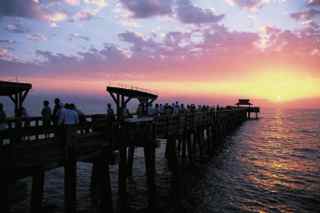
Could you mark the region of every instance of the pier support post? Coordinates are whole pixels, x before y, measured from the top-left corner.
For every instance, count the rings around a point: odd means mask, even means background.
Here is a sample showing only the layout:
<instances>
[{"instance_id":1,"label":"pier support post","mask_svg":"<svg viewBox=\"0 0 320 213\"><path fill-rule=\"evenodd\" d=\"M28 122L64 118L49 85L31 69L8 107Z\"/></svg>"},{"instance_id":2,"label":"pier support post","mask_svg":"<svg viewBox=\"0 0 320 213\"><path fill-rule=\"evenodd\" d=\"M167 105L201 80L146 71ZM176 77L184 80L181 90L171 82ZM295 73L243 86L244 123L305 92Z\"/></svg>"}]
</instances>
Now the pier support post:
<instances>
[{"instance_id":1,"label":"pier support post","mask_svg":"<svg viewBox=\"0 0 320 213\"><path fill-rule=\"evenodd\" d=\"M127 207L128 209L127 202L127 160L127 148L123 143L119 149L120 154L119 171L118 183L119 187L119 200L120 212L127 212Z\"/></svg>"},{"instance_id":2,"label":"pier support post","mask_svg":"<svg viewBox=\"0 0 320 213\"><path fill-rule=\"evenodd\" d=\"M180 169L178 164L178 160L176 150L176 142L174 137L170 137L168 138L169 152L169 156L170 161L169 162L169 166L172 172L172 176L171 187L172 191L171 195L173 196L172 199L172 200L176 205L178 200L179 202L180 196Z\"/></svg>"},{"instance_id":3,"label":"pier support post","mask_svg":"<svg viewBox=\"0 0 320 213\"><path fill-rule=\"evenodd\" d=\"M193 162L193 153L192 146L191 135L190 131L187 132L186 141L187 145L188 157L190 162Z\"/></svg>"},{"instance_id":4,"label":"pier support post","mask_svg":"<svg viewBox=\"0 0 320 213\"><path fill-rule=\"evenodd\" d=\"M5 169L1 179L0 180L1 181L0 184L1 189L0 192L1 198L2 198L0 202L0 212L9 212L9 178L8 172L9 173L7 169Z\"/></svg>"},{"instance_id":5,"label":"pier support post","mask_svg":"<svg viewBox=\"0 0 320 213\"><path fill-rule=\"evenodd\" d=\"M146 171L147 175L148 195L149 202L148 205L149 209L154 209L155 207L155 195L156 191L155 180L155 146L154 142L150 141L149 140L144 148L145 162Z\"/></svg>"},{"instance_id":6,"label":"pier support post","mask_svg":"<svg viewBox=\"0 0 320 213\"><path fill-rule=\"evenodd\" d=\"M170 169L175 170L178 166L178 160L176 146L176 138L172 136L170 136L167 141L168 153L168 164Z\"/></svg>"},{"instance_id":7,"label":"pier support post","mask_svg":"<svg viewBox=\"0 0 320 213\"><path fill-rule=\"evenodd\" d=\"M43 191L44 183L44 171L40 168L36 170L36 171L32 178L32 190L31 194L30 211L32 213L41 212L42 208Z\"/></svg>"},{"instance_id":8,"label":"pier support post","mask_svg":"<svg viewBox=\"0 0 320 213\"><path fill-rule=\"evenodd\" d=\"M96 164L97 170L97 185L98 201L98 205L101 212L108 212L113 213L113 208L112 193L111 182L108 163L104 160L104 156L102 153L101 156L97 160Z\"/></svg>"},{"instance_id":9,"label":"pier support post","mask_svg":"<svg viewBox=\"0 0 320 213\"><path fill-rule=\"evenodd\" d=\"M129 146L128 151L128 176L132 176L133 166L134 157L135 149L134 145L130 145L132 146Z\"/></svg>"},{"instance_id":10,"label":"pier support post","mask_svg":"<svg viewBox=\"0 0 320 213\"><path fill-rule=\"evenodd\" d=\"M76 155L75 151L74 142L72 139L73 133L73 128L69 126L66 127L65 142L65 153L64 174L64 194L65 198L64 199L65 212L68 213L76 213L76 168L77 170L76 163Z\"/></svg>"}]
</instances>

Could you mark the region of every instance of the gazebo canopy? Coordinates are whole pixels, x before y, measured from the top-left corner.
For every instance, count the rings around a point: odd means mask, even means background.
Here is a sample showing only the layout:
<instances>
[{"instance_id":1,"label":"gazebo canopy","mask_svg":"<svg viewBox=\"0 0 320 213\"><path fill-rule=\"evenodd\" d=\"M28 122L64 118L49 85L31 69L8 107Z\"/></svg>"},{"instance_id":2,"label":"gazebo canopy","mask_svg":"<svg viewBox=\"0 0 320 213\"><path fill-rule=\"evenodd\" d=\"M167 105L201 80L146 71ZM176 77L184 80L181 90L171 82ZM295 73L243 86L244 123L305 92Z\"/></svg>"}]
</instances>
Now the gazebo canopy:
<instances>
[{"instance_id":1,"label":"gazebo canopy","mask_svg":"<svg viewBox=\"0 0 320 213\"><path fill-rule=\"evenodd\" d=\"M237 106L244 105L249 106L253 105L252 102L251 104L249 99L240 99L239 98L238 103L236 103Z\"/></svg>"},{"instance_id":2,"label":"gazebo canopy","mask_svg":"<svg viewBox=\"0 0 320 213\"><path fill-rule=\"evenodd\" d=\"M118 87L113 87L109 86L108 85L107 90L109 93L113 93L125 96L131 98L145 98L154 100L157 99L158 96L157 95L142 91L133 89L130 89Z\"/></svg>"},{"instance_id":3,"label":"gazebo canopy","mask_svg":"<svg viewBox=\"0 0 320 213\"><path fill-rule=\"evenodd\" d=\"M26 83L11 82L7 81L0 81L0 96L9 96L26 91L28 91L32 88L32 84Z\"/></svg>"},{"instance_id":4,"label":"gazebo canopy","mask_svg":"<svg viewBox=\"0 0 320 213\"><path fill-rule=\"evenodd\" d=\"M0 96L7 96L11 99L15 106L15 112L16 116L20 116L21 115L21 111L23 104L24 101L29 91L32 87L32 84L26 83L14 82L4 81L0 81Z\"/></svg>"},{"instance_id":5,"label":"gazebo canopy","mask_svg":"<svg viewBox=\"0 0 320 213\"><path fill-rule=\"evenodd\" d=\"M147 92L131 88L130 89L126 88L118 87L108 86L106 90L109 92L112 98L113 99L117 106L117 114L118 118L122 118L123 112L123 111L126 107L127 103L132 99L138 99L138 101L142 104L143 108L143 112L146 113L148 109L149 104L150 104L156 100L158 96L154 94Z\"/></svg>"}]
</instances>

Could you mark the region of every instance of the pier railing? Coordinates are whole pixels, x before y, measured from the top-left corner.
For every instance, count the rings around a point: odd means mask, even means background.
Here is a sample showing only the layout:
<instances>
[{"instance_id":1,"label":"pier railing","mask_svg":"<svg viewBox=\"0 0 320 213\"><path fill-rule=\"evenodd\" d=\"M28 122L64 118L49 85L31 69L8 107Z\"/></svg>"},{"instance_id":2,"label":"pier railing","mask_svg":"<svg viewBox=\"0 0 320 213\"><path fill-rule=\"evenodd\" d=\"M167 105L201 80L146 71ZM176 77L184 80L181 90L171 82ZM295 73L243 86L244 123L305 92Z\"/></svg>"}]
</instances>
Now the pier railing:
<instances>
[{"instance_id":1,"label":"pier railing","mask_svg":"<svg viewBox=\"0 0 320 213\"><path fill-rule=\"evenodd\" d=\"M193 112L182 112L175 114L172 113L168 114L164 113L160 115L154 116L149 124L155 125L156 136L165 138L169 135L175 135L187 130L194 130L203 126L214 125L219 120L227 119L232 114L241 111L244 117L245 109L235 109L221 110L210 109L202 111L196 110ZM6 129L0 130L0 141L4 144L8 144L14 140L17 140L18 135L20 138L19 142L27 142L41 140L53 139L58 133L62 126L55 126L52 121L50 125L44 126L42 117L35 117L12 119L7 119L5 123L7 127ZM83 135L95 132L103 132L106 134L112 134L111 128L116 128L117 121L112 122L108 121L105 114L85 115L85 122L75 125L74 128L79 135ZM135 123L132 119L130 123ZM135 121L139 121L138 117Z\"/></svg>"},{"instance_id":2,"label":"pier railing","mask_svg":"<svg viewBox=\"0 0 320 213\"><path fill-rule=\"evenodd\" d=\"M165 113L152 117L150 124L154 125L156 136L162 138L167 138L168 135L173 135L180 134L184 131L191 130L195 130L204 126L213 125L217 125L217 120L222 121L229 118L233 114L239 114L245 117L246 109L234 109L229 109L217 110L213 109L203 110L196 110L192 112L182 112L174 114L172 113ZM62 126L55 126L52 121L49 125L44 126L43 118L39 116L35 117L12 119L7 119L5 123L7 127L6 129L0 130L0 140L4 145L12 143L13 141L24 142L48 140L53 140L60 130ZM114 133L111 128L116 128L118 124L117 120L113 122L108 121L105 114L85 115L85 121L74 126L74 128L79 135L85 135L99 132L105 135L111 135ZM132 122L132 119L130 123L139 123L137 122ZM136 120L139 121L138 117Z\"/></svg>"}]
</instances>

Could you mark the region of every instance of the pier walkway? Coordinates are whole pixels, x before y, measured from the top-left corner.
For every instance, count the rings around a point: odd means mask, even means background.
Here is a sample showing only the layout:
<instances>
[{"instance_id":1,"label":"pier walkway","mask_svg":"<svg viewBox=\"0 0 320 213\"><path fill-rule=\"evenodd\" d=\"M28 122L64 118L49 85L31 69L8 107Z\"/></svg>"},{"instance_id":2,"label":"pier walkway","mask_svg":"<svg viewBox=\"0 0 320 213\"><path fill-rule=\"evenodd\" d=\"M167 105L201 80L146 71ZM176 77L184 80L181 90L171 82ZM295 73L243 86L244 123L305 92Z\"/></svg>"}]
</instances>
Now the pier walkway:
<instances>
[{"instance_id":1,"label":"pier walkway","mask_svg":"<svg viewBox=\"0 0 320 213\"><path fill-rule=\"evenodd\" d=\"M64 188L65 212L71 213L76 212L77 162L82 161L93 163L91 179L91 187L96 193L96 198L101 212L114 212L115 208L122 212L126 212L128 207L127 186L127 179L132 173L135 147L143 147L147 177L148 195L148 209L156 209L156 194L155 173L156 169L155 158L155 150L159 140L164 139L166 146L166 153L164 157L172 174L177 200L179 200L180 194L181 163L192 163L197 156L209 156L223 139L227 135L249 118L247 108L235 107L224 109L209 108L204 110L197 110L172 114L162 114L154 117L126 118L119 119L121 110L129 100L116 93L113 97L115 101L121 101L117 105L118 119L113 122L109 122L105 114L87 115L85 121L78 125L66 126L43 126L41 117L33 117L26 120L18 118L6 121L8 128L0 131L0 165L2 173L1 178L1 190L2 198L8 198L1 201L0 212L11 212L8 200L9 185L15 183L18 179L29 176L33 177L29 212L41 212L43 195L43 189L45 180L44 175L46 171L59 167L64 167ZM119 153L119 167L118 194L119 200L117 209L113 205L109 169L109 165L115 152ZM151 96L141 93L124 93L123 95L133 95L142 102L147 104L155 100L156 96Z\"/></svg>"}]
</instances>

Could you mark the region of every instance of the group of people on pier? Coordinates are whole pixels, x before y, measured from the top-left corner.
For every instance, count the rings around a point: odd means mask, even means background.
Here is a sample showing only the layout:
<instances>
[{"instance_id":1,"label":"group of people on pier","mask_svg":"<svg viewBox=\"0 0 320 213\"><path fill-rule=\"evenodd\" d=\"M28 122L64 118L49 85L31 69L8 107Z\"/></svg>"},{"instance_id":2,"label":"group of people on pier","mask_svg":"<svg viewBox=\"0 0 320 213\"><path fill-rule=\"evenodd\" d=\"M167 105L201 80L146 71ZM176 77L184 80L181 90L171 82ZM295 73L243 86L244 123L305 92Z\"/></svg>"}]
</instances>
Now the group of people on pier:
<instances>
[{"instance_id":1,"label":"group of people on pier","mask_svg":"<svg viewBox=\"0 0 320 213\"><path fill-rule=\"evenodd\" d=\"M160 104L156 103L154 106L151 104L148 105L146 113L143 113L143 105L140 103L137 109L137 111L136 113L138 117L141 117L146 115L149 116L157 116L165 114L175 114L187 112L193 112L197 110L200 111L205 111L209 109L210 107L207 105L199 105L197 106L193 104L188 104L186 105L182 103L180 104L177 100L175 103L169 104L170 103Z\"/></svg>"},{"instance_id":2,"label":"group of people on pier","mask_svg":"<svg viewBox=\"0 0 320 213\"><path fill-rule=\"evenodd\" d=\"M85 115L82 111L77 108L75 104L71 103L67 103L63 104L59 98L55 98L53 110L51 109L50 104L48 100L43 101L43 106L41 110L42 121L44 126L57 125L62 125L64 124L69 125L82 123L86 121ZM131 113L127 107L122 110L124 118L132 117L136 113L137 117L150 116L154 117L165 114L176 114L185 112L204 111L208 110L210 107L207 105L200 105L188 104L186 105L177 101L171 104L167 103L163 104L159 103L154 104L149 104L147 107L140 103L137 108L136 112ZM0 103L0 130L5 128L5 121L7 117L2 103ZM115 114L111 104L108 102L106 110L106 116L109 121L115 121ZM22 113L19 117L26 119L29 117L25 108L23 108Z\"/></svg>"},{"instance_id":3,"label":"group of people on pier","mask_svg":"<svg viewBox=\"0 0 320 213\"><path fill-rule=\"evenodd\" d=\"M53 112L51 109L49 105L49 101L45 100L43 103L43 107L41 111L41 113L43 120L43 125L45 126L49 126L52 121L54 125L60 125L64 124L69 125L78 124L85 121L85 116L83 112L77 108L75 104L71 103L67 103L63 104L62 103L58 97L54 101L54 105Z\"/></svg>"}]
</instances>

